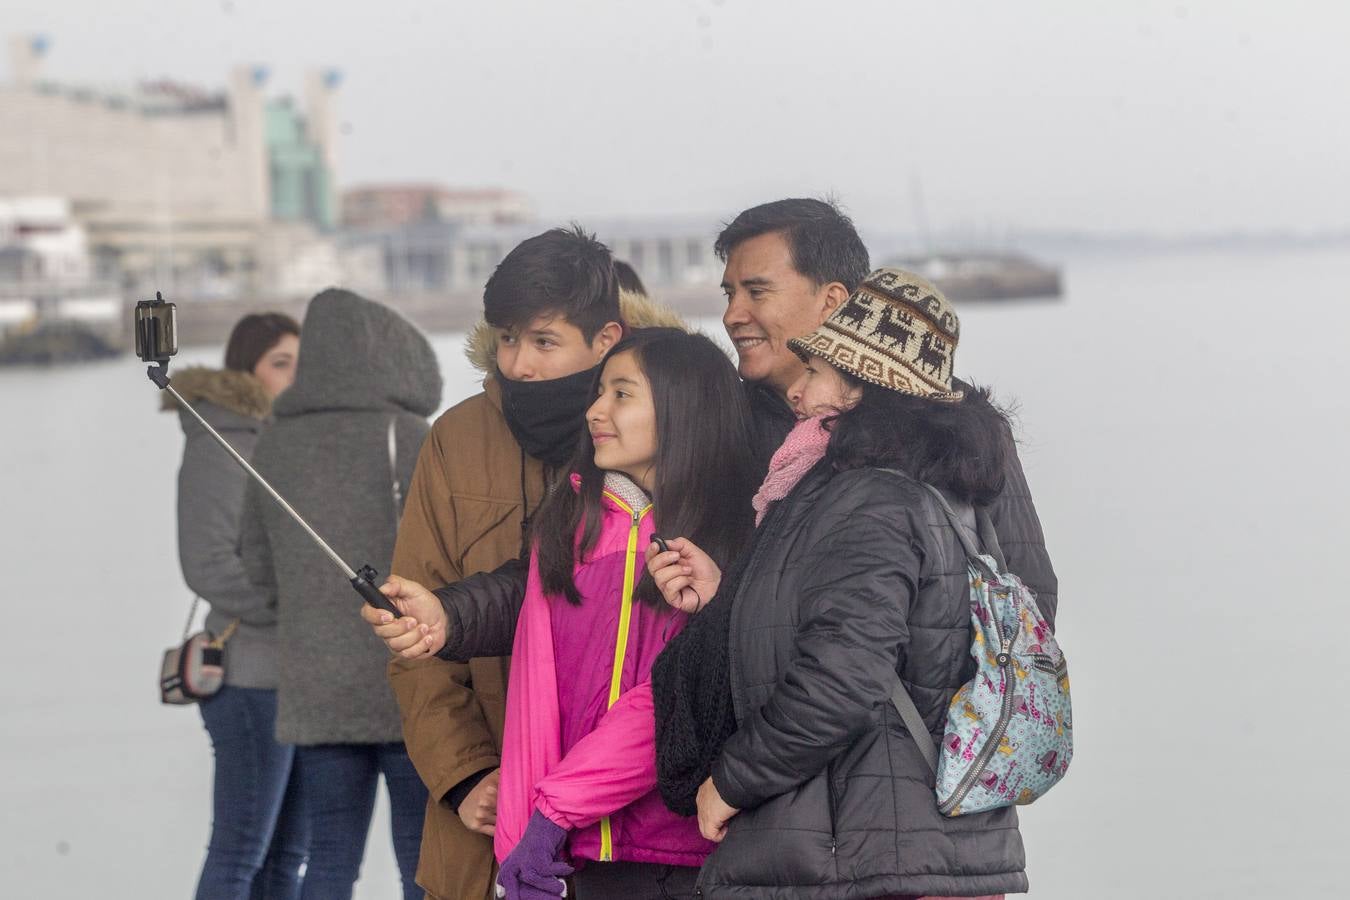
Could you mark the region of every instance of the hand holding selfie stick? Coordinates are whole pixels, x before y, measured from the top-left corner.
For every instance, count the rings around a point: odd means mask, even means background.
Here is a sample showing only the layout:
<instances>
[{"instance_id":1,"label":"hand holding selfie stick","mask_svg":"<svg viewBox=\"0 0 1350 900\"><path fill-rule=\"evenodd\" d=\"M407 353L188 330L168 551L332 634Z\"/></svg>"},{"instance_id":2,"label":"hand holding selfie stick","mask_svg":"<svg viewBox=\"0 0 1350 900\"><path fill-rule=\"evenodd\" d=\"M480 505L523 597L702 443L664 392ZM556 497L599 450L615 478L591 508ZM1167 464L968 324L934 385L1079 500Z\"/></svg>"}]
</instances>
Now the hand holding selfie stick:
<instances>
[{"instance_id":1,"label":"hand holding selfie stick","mask_svg":"<svg viewBox=\"0 0 1350 900\"><path fill-rule=\"evenodd\" d=\"M354 571L311 527L226 439L217 432L173 387L168 376L169 359L177 353L175 304L164 301L159 291L154 301L138 301L135 312L135 341L136 351L141 360L152 363L147 370L148 377L162 390L169 392L181 406L189 412L215 441L240 465L315 542L339 568L365 602L399 617L401 612L379 591L376 582L379 573L368 564Z\"/></svg>"}]
</instances>

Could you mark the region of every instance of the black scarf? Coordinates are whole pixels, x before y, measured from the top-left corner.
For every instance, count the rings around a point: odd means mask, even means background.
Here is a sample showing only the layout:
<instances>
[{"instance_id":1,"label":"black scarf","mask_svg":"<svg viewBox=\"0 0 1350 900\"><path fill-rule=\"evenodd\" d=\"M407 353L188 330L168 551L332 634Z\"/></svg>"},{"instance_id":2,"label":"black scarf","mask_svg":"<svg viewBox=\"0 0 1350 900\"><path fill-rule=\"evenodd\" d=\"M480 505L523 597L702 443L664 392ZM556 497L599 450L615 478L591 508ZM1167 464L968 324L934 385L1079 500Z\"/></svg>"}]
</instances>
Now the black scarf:
<instances>
[{"instance_id":1,"label":"black scarf","mask_svg":"<svg viewBox=\"0 0 1350 900\"><path fill-rule=\"evenodd\" d=\"M729 677L728 639L732 604L748 552L724 579L716 596L688 621L686 627L667 644L652 666L651 677L656 723L656 746L658 785L664 804L677 815L690 816L697 814L696 797L700 785L707 779L723 745L737 730Z\"/></svg>"},{"instance_id":2,"label":"black scarf","mask_svg":"<svg viewBox=\"0 0 1350 900\"><path fill-rule=\"evenodd\" d=\"M781 540L781 523L790 508L786 498L772 504L745 551L728 568L716 594L666 646L653 665L651 676L655 717L658 787L665 805L678 815L696 815L696 793L708 776L725 743L738 730L730 683L729 641L732 608L738 589L759 548ZM824 459L801 480L790 496L832 474L832 463Z\"/></svg>"},{"instance_id":3,"label":"black scarf","mask_svg":"<svg viewBox=\"0 0 1350 900\"><path fill-rule=\"evenodd\" d=\"M761 540L772 535L787 506L782 500L771 506L762 526L756 530L750 544L727 569L717 593L668 644L653 664L651 676L655 717L658 787L665 805L678 815L691 816L697 813L696 799L699 786L708 778L725 742L738 730L730 684L729 643L732 606L740 585Z\"/></svg>"},{"instance_id":4,"label":"black scarf","mask_svg":"<svg viewBox=\"0 0 1350 900\"><path fill-rule=\"evenodd\" d=\"M591 388L596 376L596 367L564 377L540 381L515 381L499 376L498 381L501 388L503 414L514 437L526 453L557 470L569 461L576 449L586 410L592 401Z\"/></svg>"}]
</instances>

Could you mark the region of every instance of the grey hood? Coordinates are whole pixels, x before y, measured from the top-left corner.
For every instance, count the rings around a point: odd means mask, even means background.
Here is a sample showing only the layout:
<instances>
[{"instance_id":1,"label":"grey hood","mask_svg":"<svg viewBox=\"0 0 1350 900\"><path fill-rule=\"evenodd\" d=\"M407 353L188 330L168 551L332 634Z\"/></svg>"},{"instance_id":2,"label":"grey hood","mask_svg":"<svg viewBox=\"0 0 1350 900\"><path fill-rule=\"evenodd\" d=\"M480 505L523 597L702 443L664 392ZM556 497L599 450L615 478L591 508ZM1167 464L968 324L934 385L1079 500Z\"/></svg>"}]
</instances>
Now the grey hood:
<instances>
[{"instance_id":1,"label":"grey hood","mask_svg":"<svg viewBox=\"0 0 1350 900\"><path fill-rule=\"evenodd\" d=\"M278 419L316 411L400 408L425 418L439 407L442 385L438 361L427 339L420 330L393 309L342 289L327 289L310 302L303 324L301 349L294 384L277 398L273 410Z\"/></svg>"}]
</instances>

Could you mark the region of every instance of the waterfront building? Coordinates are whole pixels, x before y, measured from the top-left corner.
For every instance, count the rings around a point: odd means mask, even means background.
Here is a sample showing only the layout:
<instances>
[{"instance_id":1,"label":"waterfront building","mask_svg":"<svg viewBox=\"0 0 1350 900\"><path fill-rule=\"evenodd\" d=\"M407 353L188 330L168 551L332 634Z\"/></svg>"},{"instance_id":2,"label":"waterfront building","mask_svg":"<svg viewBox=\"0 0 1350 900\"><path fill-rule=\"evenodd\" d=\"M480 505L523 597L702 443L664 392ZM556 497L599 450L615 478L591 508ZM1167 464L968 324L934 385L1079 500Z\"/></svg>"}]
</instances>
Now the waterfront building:
<instances>
[{"instance_id":1,"label":"waterfront building","mask_svg":"<svg viewBox=\"0 0 1350 900\"><path fill-rule=\"evenodd\" d=\"M547 227L538 221L503 224L464 224L424 219L399 226L346 229L339 239L341 255L353 289L384 295L478 292L503 258L517 244ZM615 256L633 265L650 289L716 286L723 268L711 249L718 226L713 221L653 218L646 220L580 220L611 248Z\"/></svg>"},{"instance_id":2,"label":"waterfront building","mask_svg":"<svg viewBox=\"0 0 1350 900\"><path fill-rule=\"evenodd\" d=\"M119 299L114 286L95 280L87 235L84 228L72 216L69 202L59 197L0 198L0 330L28 323L42 317L105 322L119 315Z\"/></svg>"},{"instance_id":3,"label":"waterfront building","mask_svg":"<svg viewBox=\"0 0 1350 900\"><path fill-rule=\"evenodd\" d=\"M303 113L288 99L266 98L267 70L257 66L235 66L223 88L200 88L168 80L149 81L127 88L75 86L47 78L42 68L49 48L45 40L19 36L9 40L11 80L0 85L0 196L50 196L68 198L73 217L85 229L97 276L117 277L124 291L140 294L157 287L185 296L227 297L262 289L260 258L276 237L268 232L275 221L320 232L336 225L335 119L331 103L339 81L332 71L307 75Z\"/></svg>"}]
</instances>

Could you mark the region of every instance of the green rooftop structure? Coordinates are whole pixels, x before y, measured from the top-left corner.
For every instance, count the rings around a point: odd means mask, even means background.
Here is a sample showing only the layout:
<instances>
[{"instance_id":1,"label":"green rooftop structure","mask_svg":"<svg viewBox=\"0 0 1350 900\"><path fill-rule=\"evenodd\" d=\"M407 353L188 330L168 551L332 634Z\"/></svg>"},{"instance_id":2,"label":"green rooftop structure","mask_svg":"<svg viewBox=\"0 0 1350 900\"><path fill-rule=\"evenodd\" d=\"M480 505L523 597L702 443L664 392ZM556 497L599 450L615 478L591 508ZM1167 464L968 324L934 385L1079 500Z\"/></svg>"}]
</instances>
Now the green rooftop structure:
<instances>
[{"instance_id":1,"label":"green rooftop structure","mask_svg":"<svg viewBox=\"0 0 1350 900\"><path fill-rule=\"evenodd\" d=\"M324 230L334 228L337 218L337 205L332 173L329 168L323 148L311 139L305 118L294 106L288 97L267 102L265 114L265 134L269 171L271 214L273 219L283 221L304 221Z\"/></svg>"}]
</instances>

